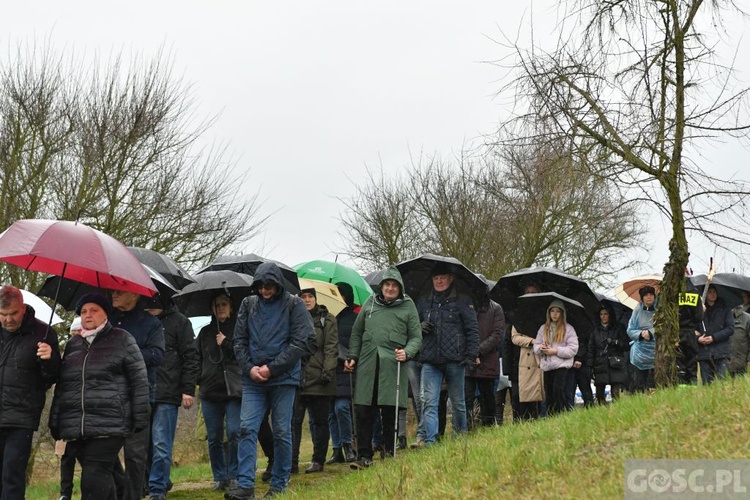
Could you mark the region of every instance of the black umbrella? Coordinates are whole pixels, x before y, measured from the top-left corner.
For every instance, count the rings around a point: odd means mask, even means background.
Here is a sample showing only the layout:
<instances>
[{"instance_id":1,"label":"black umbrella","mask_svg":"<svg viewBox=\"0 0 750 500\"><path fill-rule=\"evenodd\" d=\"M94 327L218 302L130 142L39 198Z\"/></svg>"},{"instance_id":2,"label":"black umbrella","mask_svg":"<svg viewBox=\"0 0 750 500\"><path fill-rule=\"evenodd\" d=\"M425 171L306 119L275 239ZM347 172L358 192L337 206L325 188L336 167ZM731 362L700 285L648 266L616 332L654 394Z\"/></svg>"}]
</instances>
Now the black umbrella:
<instances>
[{"instance_id":1,"label":"black umbrella","mask_svg":"<svg viewBox=\"0 0 750 500\"><path fill-rule=\"evenodd\" d=\"M724 300L728 307L734 308L739 305L743 304L742 295L742 291L750 292L750 277L745 276L733 273L716 273L710 283L716 285L718 296ZM703 274L690 277L690 281L697 288L698 292L702 294L707 282L707 276Z\"/></svg>"},{"instance_id":2,"label":"black umbrella","mask_svg":"<svg viewBox=\"0 0 750 500\"><path fill-rule=\"evenodd\" d=\"M512 311L515 307L517 298L524 293L524 288L530 284L536 284L540 292L555 292L580 303L585 309L592 321L598 321L598 311L600 304L599 300L586 282L575 276L565 273L559 269L546 267L533 267L523 269L506 275L500 278L490 292L491 298L500 304L505 311Z\"/></svg>"},{"instance_id":3,"label":"black umbrella","mask_svg":"<svg viewBox=\"0 0 750 500\"><path fill-rule=\"evenodd\" d=\"M212 315L211 302L219 293L224 293L231 298L235 315L238 312L242 299L251 294L252 290L253 277L249 275L227 270L209 271L199 273L195 275L196 282L187 286L180 292L172 297L179 310L188 317Z\"/></svg>"},{"instance_id":4,"label":"black umbrella","mask_svg":"<svg viewBox=\"0 0 750 500\"><path fill-rule=\"evenodd\" d=\"M614 311L615 317L613 319L617 321L627 328L632 313L632 309L615 298L603 295L595 292L601 303L607 306Z\"/></svg>"},{"instance_id":5,"label":"black umbrella","mask_svg":"<svg viewBox=\"0 0 750 500\"><path fill-rule=\"evenodd\" d=\"M376 293L380 292L380 284L383 278L383 276L386 270L385 269L381 270L377 270L370 273L365 277L365 280L372 289Z\"/></svg>"},{"instance_id":6,"label":"black umbrella","mask_svg":"<svg viewBox=\"0 0 750 500\"><path fill-rule=\"evenodd\" d=\"M74 310L79 299L84 295L88 293L100 293L106 295L112 290L97 287L70 279L57 276L49 276L36 295L47 297L54 300L58 285L59 283L60 287L56 302L66 310L70 311ZM156 287L160 296L165 299L171 297L177 292L167 280L157 272L148 266L142 265Z\"/></svg>"},{"instance_id":7,"label":"black umbrella","mask_svg":"<svg viewBox=\"0 0 750 500\"><path fill-rule=\"evenodd\" d=\"M516 299L516 308L510 313L511 321L517 330L527 336L536 337L539 329L546 321L546 315L547 309L552 301L559 300L565 305L566 313L566 321L571 324L579 335L590 332L594 327L585 308L579 302L554 292L524 294Z\"/></svg>"},{"instance_id":8,"label":"black umbrella","mask_svg":"<svg viewBox=\"0 0 750 500\"><path fill-rule=\"evenodd\" d=\"M455 278L453 285L459 293L465 294L472 298L476 307L486 301L487 293L487 288L485 283L462 263L458 259L431 254L424 254L416 258L404 261L396 265L403 278L407 294L415 299L428 295L433 290L432 279L432 271L438 264L447 266Z\"/></svg>"},{"instance_id":9,"label":"black umbrella","mask_svg":"<svg viewBox=\"0 0 750 500\"><path fill-rule=\"evenodd\" d=\"M223 255L219 256L210 264L197 272L199 274L209 271L227 270L254 276L257 268L261 263L267 262L274 263L280 268L284 282L284 286L287 291L293 294L299 293L300 289L297 272L289 266L281 262L259 256L253 253L233 256L229 255Z\"/></svg>"},{"instance_id":10,"label":"black umbrella","mask_svg":"<svg viewBox=\"0 0 750 500\"><path fill-rule=\"evenodd\" d=\"M180 290L189 284L195 282L194 278L181 266L171 258L153 250L137 247L127 247L130 252L143 264L157 272L171 284L174 289Z\"/></svg>"}]
</instances>

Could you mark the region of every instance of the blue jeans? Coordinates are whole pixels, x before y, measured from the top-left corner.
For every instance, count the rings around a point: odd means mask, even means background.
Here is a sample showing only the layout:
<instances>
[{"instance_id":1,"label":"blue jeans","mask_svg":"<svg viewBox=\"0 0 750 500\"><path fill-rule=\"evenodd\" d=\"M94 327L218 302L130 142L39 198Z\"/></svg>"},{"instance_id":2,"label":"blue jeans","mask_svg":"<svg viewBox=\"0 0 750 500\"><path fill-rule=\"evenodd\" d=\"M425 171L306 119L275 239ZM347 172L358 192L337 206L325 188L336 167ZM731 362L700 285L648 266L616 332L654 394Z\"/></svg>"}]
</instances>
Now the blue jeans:
<instances>
[{"instance_id":1,"label":"blue jeans","mask_svg":"<svg viewBox=\"0 0 750 500\"><path fill-rule=\"evenodd\" d=\"M173 447L179 406L167 403L157 403L154 407L151 432L152 460L149 478L149 492L150 496L166 495L169 478L173 452Z\"/></svg>"},{"instance_id":2,"label":"blue jeans","mask_svg":"<svg viewBox=\"0 0 750 500\"><path fill-rule=\"evenodd\" d=\"M337 397L331 406L328 418L331 438L333 448L340 448L344 445L352 445L352 412L351 399L344 397Z\"/></svg>"},{"instance_id":3,"label":"blue jeans","mask_svg":"<svg viewBox=\"0 0 750 500\"><path fill-rule=\"evenodd\" d=\"M452 362L439 365L424 363L422 367L421 381L422 416L424 421L425 439L425 444L432 444L436 442L439 431L439 424L438 411L441 386L444 376L447 382L448 392L452 408L452 422L454 434L465 434L467 430L466 412L464 392L465 382L465 369L460 363Z\"/></svg>"},{"instance_id":4,"label":"blue jeans","mask_svg":"<svg viewBox=\"0 0 750 500\"><path fill-rule=\"evenodd\" d=\"M274 457L270 487L274 490L284 491L289 481L292 463L292 432L291 425L295 399L296 385L267 385L251 382L247 376L243 376L243 389L239 447L238 456L239 462L238 483L241 488L254 488L257 456L257 443L259 428L268 408L270 408L271 423L274 439Z\"/></svg>"},{"instance_id":5,"label":"blue jeans","mask_svg":"<svg viewBox=\"0 0 750 500\"><path fill-rule=\"evenodd\" d=\"M230 399L222 401L215 401L201 398L201 405L207 432L209 457L214 481L224 481L237 479L238 471L238 447L240 428L240 421L241 399ZM228 444L226 457L224 445L225 424L226 422L226 433Z\"/></svg>"},{"instance_id":6,"label":"blue jeans","mask_svg":"<svg viewBox=\"0 0 750 500\"><path fill-rule=\"evenodd\" d=\"M728 365L727 358L714 358L706 360L699 360L700 370L700 374L703 384L710 384L715 378L719 378L723 379L727 377L728 371Z\"/></svg>"}]
</instances>

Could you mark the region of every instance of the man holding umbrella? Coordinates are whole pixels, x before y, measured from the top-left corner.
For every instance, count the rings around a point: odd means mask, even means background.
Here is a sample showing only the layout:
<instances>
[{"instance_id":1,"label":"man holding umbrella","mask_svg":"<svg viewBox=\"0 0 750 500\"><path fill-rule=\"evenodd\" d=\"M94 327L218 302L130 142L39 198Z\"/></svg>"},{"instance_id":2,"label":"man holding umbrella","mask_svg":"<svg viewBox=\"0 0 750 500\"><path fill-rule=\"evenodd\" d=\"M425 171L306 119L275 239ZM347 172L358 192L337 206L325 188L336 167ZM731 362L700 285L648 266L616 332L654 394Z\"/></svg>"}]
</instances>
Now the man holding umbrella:
<instances>
[{"instance_id":1,"label":"man holding umbrella","mask_svg":"<svg viewBox=\"0 0 750 500\"><path fill-rule=\"evenodd\" d=\"M14 286L2 286L0 292L0 499L22 499L25 495L26 470L30 454L33 433L37 428L45 401L46 391L56 380L60 362L60 357L56 333L41 321L35 318L33 308L24 304L22 292Z\"/></svg>"},{"instance_id":2,"label":"man holding umbrella","mask_svg":"<svg viewBox=\"0 0 750 500\"><path fill-rule=\"evenodd\" d=\"M470 298L458 294L453 285L454 277L449 265L438 262L431 271L433 288L429 294L419 300L417 306L421 323L423 341L419 359L422 363L421 383L422 417L424 421L425 437L425 445L430 445L436 442L438 434L438 409L441 383L446 379L452 406L452 423L454 432L461 434L467 431L464 387L465 381L465 367L474 365L479 355L479 340L477 316Z\"/></svg>"}]
</instances>

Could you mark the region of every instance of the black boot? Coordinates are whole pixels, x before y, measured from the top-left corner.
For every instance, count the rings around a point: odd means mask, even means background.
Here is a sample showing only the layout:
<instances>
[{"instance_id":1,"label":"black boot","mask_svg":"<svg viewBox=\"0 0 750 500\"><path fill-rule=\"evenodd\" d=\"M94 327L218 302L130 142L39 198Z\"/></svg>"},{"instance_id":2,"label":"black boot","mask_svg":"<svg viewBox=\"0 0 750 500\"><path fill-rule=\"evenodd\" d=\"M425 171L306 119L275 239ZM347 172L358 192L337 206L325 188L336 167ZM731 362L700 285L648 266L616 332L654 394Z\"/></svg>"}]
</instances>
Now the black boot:
<instances>
[{"instance_id":1,"label":"black boot","mask_svg":"<svg viewBox=\"0 0 750 500\"><path fill-rule=\"evenodd\" d=\"M397 450L401 450L406 449L407 444L406 440L406 436L403 435L398 437L398 441Z\"/></svg>"},{"instance_id":2,"label":"black boot","mask_svg":"<svg viewBox=\"0 0 750 500\"><path fill-rule=\"evenodd\" d=\"M333 448L333 452L331 458L327 461L324 464L329 465L337 463L344 463L344 456L342 450L342 448Z\"/></svg>"},{"instance_id":3,"label":"black boot","mask_svg":"<svg viewBox=\"0 0 750 500\"><path fill-rule=\"evenodd\" d=\"M344 444L343 447L343 456L346 462L349 463L356 461L356 455L351 445L349 444Z\"/></svg>"}]
</instances>

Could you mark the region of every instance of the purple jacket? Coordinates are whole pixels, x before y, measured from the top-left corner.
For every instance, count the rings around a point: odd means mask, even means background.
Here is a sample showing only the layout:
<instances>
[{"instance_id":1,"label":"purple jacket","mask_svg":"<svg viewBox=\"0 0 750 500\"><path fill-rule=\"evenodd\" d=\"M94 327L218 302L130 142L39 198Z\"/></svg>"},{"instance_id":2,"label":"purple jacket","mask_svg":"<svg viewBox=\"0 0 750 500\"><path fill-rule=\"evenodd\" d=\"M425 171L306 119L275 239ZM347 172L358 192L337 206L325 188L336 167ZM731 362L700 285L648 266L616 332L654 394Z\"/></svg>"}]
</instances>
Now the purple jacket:
<instances>
[{"instance_id":1,"label":"purple jacket","mask_svg":"<svg viewBox=\"0 0 750 500\"><path fill-rule=\"evenodd\" d=\"M541 356L540 368L544 371L551 371L560 368L570 368L573 366L574 358L579 348L577 335L574 329L570 324L566 323L565 328L565 336L562 343L553 343L550 345L558 350L557 355L551 356L545 356L539 351L544 341L544 331L545 325L541 326L533 343L533 349L535 354Z\"/></svg>"}]
</instances>

